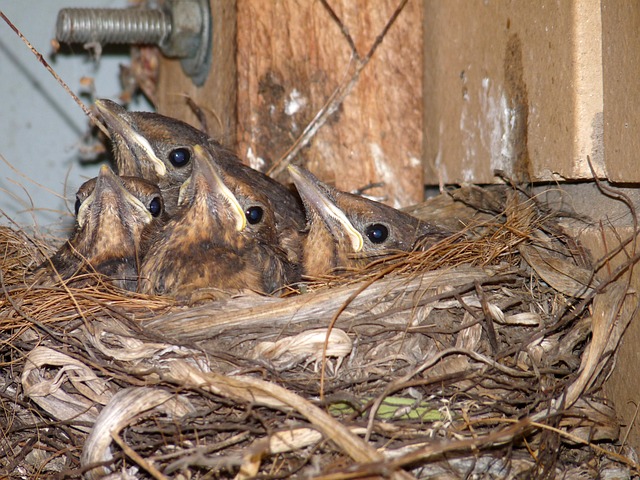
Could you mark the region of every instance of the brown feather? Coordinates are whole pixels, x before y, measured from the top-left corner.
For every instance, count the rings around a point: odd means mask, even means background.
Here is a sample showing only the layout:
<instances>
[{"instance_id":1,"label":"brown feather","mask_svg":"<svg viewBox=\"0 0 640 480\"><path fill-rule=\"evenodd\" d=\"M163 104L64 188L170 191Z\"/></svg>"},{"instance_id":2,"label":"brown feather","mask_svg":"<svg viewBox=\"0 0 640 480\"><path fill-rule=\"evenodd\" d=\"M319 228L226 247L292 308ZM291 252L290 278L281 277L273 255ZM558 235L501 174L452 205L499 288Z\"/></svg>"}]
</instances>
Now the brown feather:
<instances>
[{"instance_id":1,"label":"brown feather","mask_svg":"<svg viewBox=\"0 0 640 480\"><path fill-rule=\"evenodd\" d=\"M37 282L43 284L56 283L59 279L67 280L82 274L94 272L107 276L109 281L118 287L136 291L139 264L146 248L146 239L166 220L159 188L145 180L133 177L117 177L107 166L103 166L98 177L82 184L78 192L79 212L74 233L70 239L48 260L43 263L36 272ZM74 281L78 286L95 280L85 276ZM154 208L149 205L155 201ZM154 213L149 212L151 207Z\"/></svg>"},{"instance_id":2,"label":"brown feather","mask_svg":"<svg viewBox=\"0 0 640 480\"><path fill-rule=\"evenodd\" d=\"M228 291L251 290L261 293L272 293L298 278L297 266L288 261L286 254L278 247L274 212L269 208L270 202L266 195L242 186L227 185L226 178L211 159L209 150L196 146L194 152L192 174L182 186L178 212L165 226L153 243L141 269L141 286L143 292L189 298L197 289L214 288ZM252 224L245 218L250 208L261 208L262 216L259 222ZM237 224L244 221L241 229Z\"/></svg>"},{"instance_id":3,"label":"brown feather","mask_svg":"<svg viewBox=\"0 0 640 480\"><path fill-rule=\"evenodd\" d=\"M315 277L355 268L360 268L373 261L401 251L410 251L417 247L426 248L452 234L447 230L434 224L424 222L410 215L388 206L360 196L340 191L321 182L308 171L300 167L290 166L290 172L304 203L307 214L307 234L304 246L303 261L303 272L306 276ZM360 242L359 249L354 249L354 243Z\"/></svg>"},{"instance_id":4,"label":"brown feather","mask_svg":"<svg viewBox=\"0 0 640 480\"><path fill-rule=\"evenodd\" d=\"M177 213L179 189L191 174L193 162L189 159L179 166L174 160L177 152L192 157L194 146L199 145L206 149L212 162L216 164L229 187L240 195L244 192L259 192L266 197L265 201L273 213L277 247L285 252L289 262L296 263L300 262L302 238L301 232L305 224L304 210L299 197L282 185L264 174L245 165L231 152L203 132L179 120L155 113L143 112L129 112L119 105L109 100L101 99L96 104L112 136L114 156L119 174L140 176L158 185L162 192L168 214L172 216ZM159 160L165 173L160 176L151 156ZM145 143L152 149L151 153L145 150Z\"/></svg>"}]
</instances>

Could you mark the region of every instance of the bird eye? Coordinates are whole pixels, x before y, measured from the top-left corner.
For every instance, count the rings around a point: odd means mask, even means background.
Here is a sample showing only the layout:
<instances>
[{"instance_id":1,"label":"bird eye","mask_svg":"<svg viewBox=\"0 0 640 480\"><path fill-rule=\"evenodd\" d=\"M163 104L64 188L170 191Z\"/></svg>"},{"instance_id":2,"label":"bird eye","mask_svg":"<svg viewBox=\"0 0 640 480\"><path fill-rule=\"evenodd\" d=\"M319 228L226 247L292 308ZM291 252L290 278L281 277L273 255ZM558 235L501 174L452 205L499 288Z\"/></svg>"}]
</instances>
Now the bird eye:
<instances>
[{"instance_id":1,"label":"bird eye","mask_svg":"<svg viewBox=\"0 0 640 480\"><path fill-rule=\"evenodd\" d=\"M158 217L162 211L162 202L160 198L161 197L154 197L149 204L147 208L153 217Z\"/></svg>"},{"instance_id":2,"label":"bird eye","mask_svg":"<svg viewBox=\"0 0 640 480\"><path fill-rule=\"evenodd\" d=\"M247 209L245 213L248 223L253 225L258 223L262 220L263 216L263 209L258 206L252 206Z\"/></svg>"},{"instance_id":3,"label":"bird eye","mask_svg":"<svg viewBox=\"0 0 640 480\"><path fill-rule=\"evenodd\" d=\"M191 156L189 149L185 148L178 148L173 150L169 154L169 159L172 165L176 167L182 167L188 164L190 160Z\"/></svg>"},{"instance_id":4,"label":"bird eye","mask_svg":"<svg viewBox=\"0 0 640 480\"><path fill-rule=\"evenodd\" d=\"M76 197L75 208L75 215L77 216L82 202L81 201L79 197Z\"/></svg>"},{"instance_id":5,"label":"bird eye","mask_svg":"<svg viewBox=\"0 0 640 480\"><path fill-rule=\"evenodd\" d=\"M365 233L371 242L375 244L379 244L384 242L388 238L389 232L388 228L384 224L375 223L377 224L372 224L366 227Z\"/></svg>"}]
</instances>

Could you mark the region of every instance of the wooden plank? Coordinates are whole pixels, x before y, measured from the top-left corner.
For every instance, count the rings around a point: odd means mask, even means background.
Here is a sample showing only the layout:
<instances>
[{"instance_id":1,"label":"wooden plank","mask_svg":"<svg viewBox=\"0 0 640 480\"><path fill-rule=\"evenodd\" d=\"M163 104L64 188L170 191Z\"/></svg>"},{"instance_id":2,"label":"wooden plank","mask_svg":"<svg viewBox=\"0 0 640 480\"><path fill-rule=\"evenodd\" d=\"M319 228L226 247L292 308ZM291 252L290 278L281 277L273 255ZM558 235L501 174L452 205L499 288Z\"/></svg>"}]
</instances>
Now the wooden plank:
<instances>
[{"instance_id":1,"label":"wooden plank","mask_svg":"<svg viewBox=\"0 0 640 480\"><path fill-rule=\"evenodd\" d=\"M186 102L188 96L206 113L208 130L212 136L231 148L235 147L236 117L236 95L237 85L236 62L236 0L210 0L213 24L213 56L209 76L202 87L196 87L190 78L184 74L179 61L162 57L158 84L157 107L159 113L175 117L187 122L197 127L201 127L200 122Z\"/></svg>"},{"instance_id":2,"label":"wooden plank","mask_svg":"<svg viewBox=\"0 0 640 480\"><path fill-rule=\"evenodd\" d=\"M600 176L604 176L602 137L602 111L603 107L600 20L600 0L585 0L578 2L486 2L482 0L427 0L425 10L425 175L427 183L494 182L494 169L500 169L517 180L551 181L592 178L585 156L590 155Z\"/></svg>"},{"instance_id":3,"label":"wooden plank","mask_svg":"<svg viewBox=\"0 0 640 480\"><path fill-rule=\"evenodd\" d=\"M548 190L544 187L534 190L537 199L545 203L553 210L575 211L575 218L587 218L591 220L587 223L566 217L562 222L562 227L565 232L578 241L580 245L588 251L594 262L598 262L617 247L622 240L633 238L634 225L633 216L628 206L617 198L626 198L634 205L640 205L640 190L636 188L615 188L621 197L606 195L600 191L594 182L581 182L570 184L563 184ZM629 324L616 351L617 362L604 385L604 391L607 397L614 405L626 442L636 449L640 447L640 425L637 420L638 390L636 377L640 366L640 352L637 346L640 341L640 323L637 315ZM638 252L633 242L626 245L625 249L606 262L597 274L598 281L603 281L610 277L618 267L626 263ZM631 272L630 287L636 292L640 291L640 270L636 264ZM621 283L629 279L629 270L616 279Z\"/></svg>"},{"instance_id":4,"label":"wooden plank","mask_svg":"<svg viewBox=\"0 0 640 480\"><path fill-rule=\"evenodd\" d=\"M339 86L344 85L353 71L352 52L339 24L322 2L310 2L306 0L238 0L238 134L240 155L246 157L253 167L265 171L284 155L304 129L309 124ZM344 102L315 135L308 148L303 149L296 161L307 166L322 179L344 190L353 190L372 182L384 181L386 186L366 193L385 196L391 205L402 206L419 202L424 197L421 163L422 135L422 1L410 0L397 18ZM350 34L359 55L364 57L399 4L401 0L380 0L376 2L338 0L328 2ZM278 179L289 181L285 171Z\"/></svg>"},{"instance_id":5,"label":"wooden plank","mask_svg":"<svg viewBox=\"0 0 640 480\"><path fill-rule=\"evenodd\" d=\"M640 85L637 78L640 62L640 1L602 0L604 83L605 102L604 107L604 132L607 175L610 180L623 183L640 182L640 168L638 168L638 153L640 149L640 114L638 108L640 104Z\"/></svg>"}]
</instances>

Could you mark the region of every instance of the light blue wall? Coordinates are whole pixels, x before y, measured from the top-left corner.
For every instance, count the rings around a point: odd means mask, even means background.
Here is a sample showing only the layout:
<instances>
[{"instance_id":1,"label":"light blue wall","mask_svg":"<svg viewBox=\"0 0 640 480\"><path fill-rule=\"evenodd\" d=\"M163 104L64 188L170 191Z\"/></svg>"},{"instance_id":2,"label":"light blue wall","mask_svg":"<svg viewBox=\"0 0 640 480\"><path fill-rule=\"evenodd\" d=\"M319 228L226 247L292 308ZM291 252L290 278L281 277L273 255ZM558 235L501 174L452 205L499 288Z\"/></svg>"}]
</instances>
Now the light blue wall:
<instances>
[{"instance_id":1,"label":"light blue wall","mask_svg":"<svg viewBox=\"0 0 640 480\"><path fill-rule=\"evenodd\" d=\"M73 223L72 212L77 188L87 179L96 175L100 165L82 165L78 150L82 138L88 130L88 120L80 108L55 80L5 22L0 19L0 211L26 228L37 225L42 230L64 235ZM117 8L127 6L126 0L0 0L0 9L44 56L75 93L87 90L80 86L81 77L94 77L97 96L116 100L120 91L119 78L119 63L130 63L127 55L104 55L97 64L79 45L75 55L58 55L52 59L51 39L55 37L55 23L58 9L68 7L96 7ZM0 213L0 224L5 225L10 221ZM133 105L137 109L148 109L147 105ZM84 97L85 104L90 99Z\"/></svg>"}]
</instances>

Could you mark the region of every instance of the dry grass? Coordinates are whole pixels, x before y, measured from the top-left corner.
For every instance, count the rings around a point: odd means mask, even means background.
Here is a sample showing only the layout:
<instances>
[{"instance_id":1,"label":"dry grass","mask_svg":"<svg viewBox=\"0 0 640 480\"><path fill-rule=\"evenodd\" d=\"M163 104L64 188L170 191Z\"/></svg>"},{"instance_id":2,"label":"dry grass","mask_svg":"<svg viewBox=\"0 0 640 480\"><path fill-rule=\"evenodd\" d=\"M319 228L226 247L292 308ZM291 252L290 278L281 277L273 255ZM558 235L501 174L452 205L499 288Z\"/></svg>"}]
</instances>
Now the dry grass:
<instances>
[{"instance_id":1,"label":"dry grass","mask_svg":"<svg viewBox=\"0 0 640 480\"><path fill-rule=\"evenodd\" d=\"M388 476L399 478L593 477L637 472L637 465L618 450L619 428L612 408L598 394L613 362L612 354L638 304L623 280L596 279L590 260L573 240L562 233L553 216L534 200L512 189L456 191L467 205L461 214L461 201L449 203L466 226L455 236L431 248L374 262L366 270L303 284L281 299L248 294L187 307L168 300L124 293L103 285L78 289L30 287L24 272L41 262L47 246L9 228L0 230L4 295L0 304L0 394L2 426L0 469L15 477L90 477L117 471L144 478L228 478L308 476L331 479Z\"/></svg>"}]
</instances>

